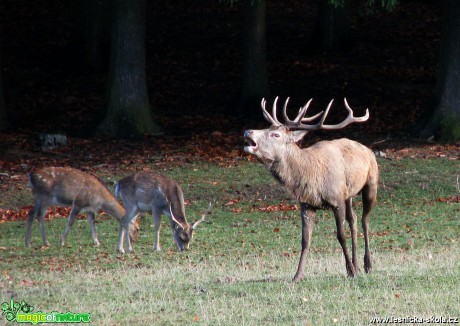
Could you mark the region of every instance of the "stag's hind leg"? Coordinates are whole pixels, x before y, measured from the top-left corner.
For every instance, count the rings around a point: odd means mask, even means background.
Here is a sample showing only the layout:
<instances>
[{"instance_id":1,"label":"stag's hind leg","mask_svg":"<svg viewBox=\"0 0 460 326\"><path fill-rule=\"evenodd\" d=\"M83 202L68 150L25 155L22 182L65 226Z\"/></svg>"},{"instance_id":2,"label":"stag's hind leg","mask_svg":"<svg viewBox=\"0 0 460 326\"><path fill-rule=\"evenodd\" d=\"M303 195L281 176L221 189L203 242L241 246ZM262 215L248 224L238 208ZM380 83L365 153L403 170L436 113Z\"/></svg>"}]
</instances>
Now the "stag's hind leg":
<instances>
[{"instance_id":1,"label":"stag's hind leg","mask_svg":"<svg viewBox=\"0 0 460 326\"><path fill-rule=\"evenodd\" d=\"M346 206L345 202L340 202L333 210L335 216L337 231L337 238L342 248L347 270L347 274L350 278L356 276L356 271L354 266L352 262L349 257L346 243L346 239L344 227L344 224L346 216Z\"/></svg>"},{"instance_id":2,"label":"stag's hind leg","mask_svg":"<svg viewBox=\"0 0 460 326\"><path fill-rule=\"evenodd\" d=\"M357 217L352 208L352 198L349 199L345 201L346 209L346 219L349 225L351 234L352 242L352 262L356 273L358 272L359 268L358 269L357 248Z\"/></svg>"},{"instance_id":3,"label":"stag's hind leg","mask_svg":"<svg viewBox=\"0 0 460 326\"><path fill-rule=\"evenodd\" d=\"M362 191L363 205L362 225L364 236L365 244L364 267L366 273L370 273L372 269L371 256L369 242L369 214L376 202L377 188L376 186L373 187L365 186Z\"/></svg>"}]
</instances>

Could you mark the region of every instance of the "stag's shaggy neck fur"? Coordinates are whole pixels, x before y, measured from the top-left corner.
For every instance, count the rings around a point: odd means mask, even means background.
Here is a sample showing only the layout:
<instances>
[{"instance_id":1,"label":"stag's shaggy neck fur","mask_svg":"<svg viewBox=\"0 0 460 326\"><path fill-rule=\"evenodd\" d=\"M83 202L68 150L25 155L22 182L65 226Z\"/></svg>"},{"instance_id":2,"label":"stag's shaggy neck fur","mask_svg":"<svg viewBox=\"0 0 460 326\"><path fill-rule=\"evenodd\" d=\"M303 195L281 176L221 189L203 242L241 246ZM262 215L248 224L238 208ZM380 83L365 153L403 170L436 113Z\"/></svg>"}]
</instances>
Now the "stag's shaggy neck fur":
<instances>
[{"instance_id":1,"label":"stag's shaggy neck fur","mask_svg":"<svg viewBox=\"0 0 460 326\"><path fill-rule=\"evenodd\" d=\"M310 206L320 208L324 207L326 204L321 197L318 187L320 183L318 179L322 174L316 169L319 167L324 167L324 165L318 157L309 154L309 149L301 149L294 143L284 149L282 154L269 167L272 174L286 189L292 196L300 202L306 203Z\"/></svg>"}]
</instances>

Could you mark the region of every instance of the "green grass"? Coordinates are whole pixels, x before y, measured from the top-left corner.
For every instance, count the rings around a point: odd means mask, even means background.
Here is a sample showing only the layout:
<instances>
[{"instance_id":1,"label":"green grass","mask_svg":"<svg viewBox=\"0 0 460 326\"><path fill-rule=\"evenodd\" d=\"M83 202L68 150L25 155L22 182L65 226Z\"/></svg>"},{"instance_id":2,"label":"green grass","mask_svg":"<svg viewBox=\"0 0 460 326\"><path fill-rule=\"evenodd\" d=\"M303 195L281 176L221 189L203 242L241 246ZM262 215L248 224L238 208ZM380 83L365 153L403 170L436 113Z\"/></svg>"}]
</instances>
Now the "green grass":
<instances>
[{"instance_id":1,"label":"green grass","mask_svg":"<svg viewBox=\"0 0 460 326\"><path fill-rule=\"evenodd\" d=\"M305 280L295 285L290 282L296 270L300 246L300 227L299 212L294 210L267 212L259 209L267 205L294 204L261 164L249 162L223 167L197 162L161 171L180 182L189 203L186 207L189 221L197 219L211 199L215 204L207 223L201 224L192 242L190 251L178 253L173 244L168 222L164 217L161 241L163 252L153 253L153 228L150 214L143 219L140 240L134 246L135 254L116 254L117 224L114 219L99 220L97 227L101 247L93 247L87 220L76 221L63 248L59 244L59 237L65 226L65 219L46 220L46 228L51 247L42 247L37 222L33 228L33 249L24 248L24 221L0 223L0 303L12 299L26 302L43 312L90 312L92 322L97 325L144 324L167 325L368 325L371 317L428 317L433 316L458 317L460 305L460 204L446 203L441 199L457 195L458 161L443 159L427 159L379 160L381 175L378 204L371 214L371 249L373 253L373 272L367 276L362 272L354 280L346 277L344 262L335 234L335 225L331 211L319 213L308 258ZM362 270L363 241L361 237L358 242ZM358 197L354 202L356 212L360 213L361 203ZM116 180L119 176L100 174L106 180ZM22 197L31 196L25 188Z\"/></svg>"}]
</instances>

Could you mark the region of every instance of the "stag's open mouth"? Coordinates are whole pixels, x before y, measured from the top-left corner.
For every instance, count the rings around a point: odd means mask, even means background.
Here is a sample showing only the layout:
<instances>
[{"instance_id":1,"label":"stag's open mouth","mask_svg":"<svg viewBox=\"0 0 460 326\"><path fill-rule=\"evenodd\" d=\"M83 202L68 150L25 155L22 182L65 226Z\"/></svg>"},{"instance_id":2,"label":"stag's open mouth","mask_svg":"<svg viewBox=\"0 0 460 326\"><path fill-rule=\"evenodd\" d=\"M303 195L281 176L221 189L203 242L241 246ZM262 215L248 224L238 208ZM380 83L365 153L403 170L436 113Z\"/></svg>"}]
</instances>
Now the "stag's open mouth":
<instances>
[{"instance_id":1,"label":"stag's open mouth","mask_svg":"<svg viewBox=\"0 0 460 326\"><path fill-rule=\"evenodd\" d=\"M244 148L245 152L253 154L257 149L257 144L253 139L249 137L245 137L244 140L245 140L245 144Z\"/></svg>"}]
</instances>

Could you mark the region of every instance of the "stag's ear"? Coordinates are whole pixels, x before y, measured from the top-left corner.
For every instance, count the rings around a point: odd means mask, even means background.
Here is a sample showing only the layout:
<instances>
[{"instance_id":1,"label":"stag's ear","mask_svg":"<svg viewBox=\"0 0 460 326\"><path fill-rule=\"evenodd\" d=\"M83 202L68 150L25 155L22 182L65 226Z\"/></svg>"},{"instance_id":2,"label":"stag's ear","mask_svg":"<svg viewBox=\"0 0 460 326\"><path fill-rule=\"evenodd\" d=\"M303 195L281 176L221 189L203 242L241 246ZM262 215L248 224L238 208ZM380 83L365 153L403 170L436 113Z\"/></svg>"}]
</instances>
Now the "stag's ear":
<instances>
[{"instance_id":1,"label":"stag's ear","mask_svg":"<svg viewBox=\"0 0 460 326\"><path fill-rule=\"evenodd\" d=\"M309 131L303 130L295 130L290 132L290 137L292 141L292 142L296 143L300 141L308 132Z\"/></svg>"}]
</instances>

